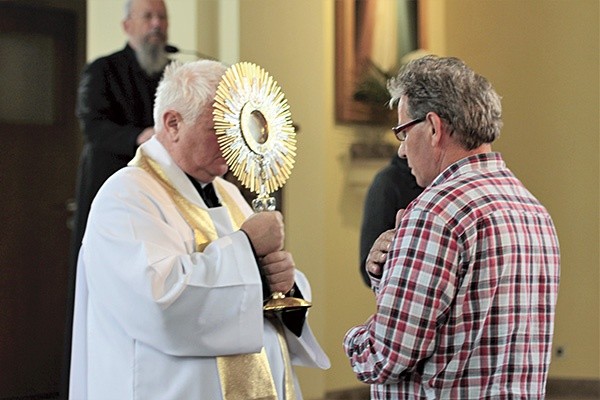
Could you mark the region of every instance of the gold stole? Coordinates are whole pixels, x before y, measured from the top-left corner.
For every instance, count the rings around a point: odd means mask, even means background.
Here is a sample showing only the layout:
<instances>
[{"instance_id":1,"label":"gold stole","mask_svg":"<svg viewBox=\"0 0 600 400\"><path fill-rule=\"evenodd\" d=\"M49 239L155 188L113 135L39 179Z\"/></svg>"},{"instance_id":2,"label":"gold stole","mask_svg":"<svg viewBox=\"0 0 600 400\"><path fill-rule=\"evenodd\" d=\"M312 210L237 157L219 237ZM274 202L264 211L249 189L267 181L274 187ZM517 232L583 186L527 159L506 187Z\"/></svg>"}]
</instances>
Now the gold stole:
<instances>
[{"instance_id":1,"label":"gold stole","mask_svg":"<svg viewBox=\"0 0 600 400\"><path fill-rule=\"evenodd\" d=\"M276 391L264 346L259 353L254 353L216 357L223 397L226 400L278 400ZM208 212L192 203L185 198L175 189L158 163L145 155L139 147L135 156L129 164L143 169L156 179L167 192L175 203L180 213L194 232L195 250L201 252L212 241L218 238L215 226ZM277 329L279 343L285 365L285 390L286 400L296 400L292 376L292 370L287 345L281 324L276 318L273 322ZM246 218L231 196L215 182L216 188L221 197L222 203L226 208L230 216L234 229L238 229Z\"/></svg>"}]
</instances>

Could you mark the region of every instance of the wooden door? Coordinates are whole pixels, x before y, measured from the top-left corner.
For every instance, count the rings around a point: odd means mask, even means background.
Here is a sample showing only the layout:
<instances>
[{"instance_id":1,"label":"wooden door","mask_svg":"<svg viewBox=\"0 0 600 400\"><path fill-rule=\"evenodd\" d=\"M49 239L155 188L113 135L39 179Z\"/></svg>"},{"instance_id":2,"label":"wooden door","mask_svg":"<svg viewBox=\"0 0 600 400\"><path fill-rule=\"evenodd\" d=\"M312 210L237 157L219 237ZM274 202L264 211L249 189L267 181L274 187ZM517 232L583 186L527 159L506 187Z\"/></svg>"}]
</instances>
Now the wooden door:
<instances>
[{"instance_id":1,"label":"wooden door","mask_svg":"<svg viewBox=\"0 0 600 400\"><path fill-rule=\"evenodd\" d=\"M58 392L60 383L67 298L67 279L70 231L68 224L70 214L67 208L68 200L73 197L80 144L80 137L74 111L78 74L83 58L77 23L84 23L85 1L78 10L45 6L50 1L0 1L0 216L2 223L0 227L0 398L50 397ZM53 5L69 3L62 0Z\"/></svg>"}]
</instances>

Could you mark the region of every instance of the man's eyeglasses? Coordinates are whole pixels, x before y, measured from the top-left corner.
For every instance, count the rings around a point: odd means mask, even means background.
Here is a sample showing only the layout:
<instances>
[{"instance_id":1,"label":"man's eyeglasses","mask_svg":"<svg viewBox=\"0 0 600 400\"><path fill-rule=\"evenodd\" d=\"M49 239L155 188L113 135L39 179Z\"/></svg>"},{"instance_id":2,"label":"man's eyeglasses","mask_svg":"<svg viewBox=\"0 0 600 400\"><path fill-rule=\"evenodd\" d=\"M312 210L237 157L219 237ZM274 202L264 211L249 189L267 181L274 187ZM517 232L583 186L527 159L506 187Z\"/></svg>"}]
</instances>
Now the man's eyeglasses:
<instances>
[{"instance_id":1,"label":"man's eyeglasses","mask_svg":"<svg viewBox=\"0 0 600 400\"><path fill-rule=\"evenodd\" d=\"M410 121L406 123L393 127L392 130L394 133L397 139L402 142L406 140L406 129L410 128L412 126L424 121L426 119L424 118L419 118Z\"/></svg>"}]
</instances>

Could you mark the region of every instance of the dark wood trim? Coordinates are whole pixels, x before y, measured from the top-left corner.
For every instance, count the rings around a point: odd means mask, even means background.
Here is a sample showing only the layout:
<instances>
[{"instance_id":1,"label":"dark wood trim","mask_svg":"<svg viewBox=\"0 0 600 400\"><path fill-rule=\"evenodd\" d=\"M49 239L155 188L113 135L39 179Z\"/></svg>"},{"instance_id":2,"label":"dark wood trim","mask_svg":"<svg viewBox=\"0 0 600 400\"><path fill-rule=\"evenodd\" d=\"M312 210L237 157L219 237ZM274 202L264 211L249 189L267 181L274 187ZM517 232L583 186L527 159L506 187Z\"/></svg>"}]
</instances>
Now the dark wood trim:
<instances>
[{"instance_id":1,"label":"dark wood trim","mask_svg":"<svg viewBox=\"0 0 600 400\"><path fill-rule=\"evenodd\" d=\"M600 399L600 380L588 379L577 379L555 378L551 378L547 380L546 391L548 397L556 397L563 396L573 398L587 398Z\"/></svg>"}]
</instances>

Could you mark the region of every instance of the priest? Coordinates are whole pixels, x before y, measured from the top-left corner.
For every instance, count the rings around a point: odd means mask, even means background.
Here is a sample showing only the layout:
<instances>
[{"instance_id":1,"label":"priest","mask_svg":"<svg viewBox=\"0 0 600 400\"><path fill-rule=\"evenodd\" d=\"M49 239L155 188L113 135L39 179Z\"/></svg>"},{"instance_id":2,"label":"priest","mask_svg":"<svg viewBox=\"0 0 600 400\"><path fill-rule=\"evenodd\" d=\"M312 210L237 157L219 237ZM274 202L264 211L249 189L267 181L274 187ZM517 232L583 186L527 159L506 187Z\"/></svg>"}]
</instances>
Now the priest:
<instances>
[{"instance_id":1,"label":"priest","mask_svg":"<svg viewBox=\"0 0 600 400\"><path fill-rule=\"evenodd\" d=\"M154 110L155 136L141 146L129 166L117 172L102 186L92 205L78 260L70 393L71 399L302 399L292 364L326 369L331 364L308 326L305 309L264 314L263 303L273 291L311 300L310 282L295 267L292 255L284 249L284 223L279 211L267 211L254 214L236 187L221 178L228 168L219 148L212 118L212 103L225 66L216 61L202 60L187 64L173 63L167 67L157 90Z\"/></svg>"}]
</instances>

